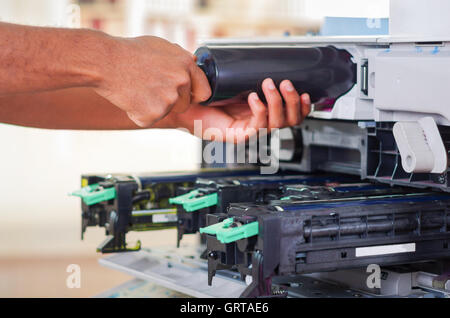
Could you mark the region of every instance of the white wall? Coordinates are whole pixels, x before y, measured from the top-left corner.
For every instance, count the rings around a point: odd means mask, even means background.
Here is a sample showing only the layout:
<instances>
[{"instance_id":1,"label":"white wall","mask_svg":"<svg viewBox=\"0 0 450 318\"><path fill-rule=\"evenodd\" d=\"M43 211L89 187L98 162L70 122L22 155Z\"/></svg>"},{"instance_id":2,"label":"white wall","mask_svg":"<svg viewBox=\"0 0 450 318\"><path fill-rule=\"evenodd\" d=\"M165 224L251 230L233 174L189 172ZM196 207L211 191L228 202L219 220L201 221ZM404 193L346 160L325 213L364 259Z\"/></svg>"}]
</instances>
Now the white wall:
<instances>
[{"instance_id":1,"label":"white wall","mask_svg":"<svg viewBox=\"0 0 450 318\"><path fill-rule=\"evenodd\" d=\"M69 0L0 0L0 20L4 22L11 22L23 24L46 26L68 26L70 15L72 10L71 1Z\"/></svg>"},{"instance_id":2,"label":"white wall","mask_svg":"<svg viewBox=\"0 0 450 318\"><path fill-rule=\"evenodd\" d=\"M85 132L41 130L0 124L0 258L13 255L90 253L103 238L103 229L89 229L84 244L80 240L80 199L66 195L80 186L80 177L81 173L136 172L191 169L196 168L200 159L200 141L196 138L180 131L166 130L154 130L115 132ZM0 0L0 16L3 21L48 25L57 25L59 21L64 21L66 13L65 6L70 2L61 0ZM154 237L154 234L142 234L141 236ZM175 238L175 233L169 236Z\"/></svg>"},{"instance_id":3,"label":"white wall","mask_svg":"<svg viewBox=\"0 0 450 318\"><path fill-rule=\"evenodd\" d=\"M80 187L80 175L84 173L99 173L122 172L136 173L150 171L194 169L200 159L199 140L181 131L157 130L115 132L88 132L56 131L25 128L0 124L0 255L37 253L41 254L80 253L93 251L94 246L101 242L103 230L89 229L86 237L87 243L80 243L80 199L72 197L67 194Z\"/></svg>"},{"instance_id":4,"label":"white wall","mask_svg":"<svg viewBox=\"0 0 450 318\"><path fill-rule=\"evenodd\" d=\"M322 17L326 16L341 17L359 17L380 18L389 16L389 0L304 0L305 2L304 6L306 15L312 17Z\"/></svg>"}]
</instances>

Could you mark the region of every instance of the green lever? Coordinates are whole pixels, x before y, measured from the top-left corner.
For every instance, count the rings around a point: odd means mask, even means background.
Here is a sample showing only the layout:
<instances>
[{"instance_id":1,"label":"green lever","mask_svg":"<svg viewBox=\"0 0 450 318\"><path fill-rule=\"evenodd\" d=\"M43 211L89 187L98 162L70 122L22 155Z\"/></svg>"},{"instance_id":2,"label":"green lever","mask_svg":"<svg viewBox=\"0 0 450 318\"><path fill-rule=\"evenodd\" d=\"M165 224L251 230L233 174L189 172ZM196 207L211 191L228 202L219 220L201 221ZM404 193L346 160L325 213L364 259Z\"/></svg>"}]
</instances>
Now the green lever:
<instances>
[{"instance_id":1,"label":"green lever","mask_svg":"<svg viewBox=\"0 0 450 318\"><path fill-rule=\"evenodd\" d=\"M216 237L220 242L224 244L234 242L241 239L247 238L253 236L258 235L259 226L257 221L235 227L231 227L234 221L234 218L228 218L221 222L204 228L200 228L200 233L204 233L212 235L216 235Z\"/></svg>"},{"instance_id":2,"label":"green lever","mask_svg":"<svg viewBox=\"0 0 450 318\"><path fill-rule=\"evenodd\" d=\"M199 210L208 207L216 205L218 202L218 197L217 193L214 193L206 195L201 195L200 190L193 190L188 193L169 199L169 203L172 204L182 205L186 212L191 212Z\"/></svg>"},{"instance_id":3,"label":"green lever","mask_svg":"<svg viewBox=\"0 0 450 318\"><path fill-rule=\"evenodd\" d=\"M80 197L86 205L92 205L100 202L105 201L112 199L116 197L116 192L114 187L104 189L100 187L98 183L86 186L70 194L71 195Z\"/></svg>"},{"instance_id":4,"label":"green lever","mask_svg":"<svg viewBox=\"0 0 450 318\"><path fill-rule=\"evenodd\" d=\"M177 197L170 198L169 201L170 204L176 204L181 205L188 200L193 198L200 192L197 190L193 190L185 194L177 196Z\"/></svg>"}]
</instances>

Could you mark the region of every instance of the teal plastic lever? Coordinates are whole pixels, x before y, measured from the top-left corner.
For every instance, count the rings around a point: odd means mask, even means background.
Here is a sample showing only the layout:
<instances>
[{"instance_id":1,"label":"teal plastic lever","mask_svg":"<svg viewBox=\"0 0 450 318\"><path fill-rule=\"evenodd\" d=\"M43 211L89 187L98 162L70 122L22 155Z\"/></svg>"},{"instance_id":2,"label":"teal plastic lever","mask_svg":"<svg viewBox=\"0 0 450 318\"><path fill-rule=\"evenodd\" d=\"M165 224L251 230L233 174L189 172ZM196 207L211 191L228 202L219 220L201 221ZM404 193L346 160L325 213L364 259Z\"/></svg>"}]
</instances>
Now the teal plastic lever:
<instances>
[{"instance_id":1,"label":"teal plastic lever","mask_svg":"<svg viewBox=\"0 0 450 318\"><path fill-rule=\"evenodd\" d=\"M170 204L182 205L186 212L192 212L208 207L216 205L218 202L218 197L217 193L208 194L206 195L202 195L199 190L193 190L188 193L169 199Z\"/></svg>"},{"instance_id":2,"label":"teal plastic lever","mask_svg":"<svg viewBox=\"0 0 450 318\"><path fill-rule=\"evenodd\" d=\"M234 221L234 218L228 218L221 222L204 228L200 228L200 233L204 233L216 236L217 240L224 244L234 242L238 240L258 235L259 227L257 221L242 225L241 226L231 227Z\"/></svg>"},{"instance_id":3,"label":"teal plastic lever","mask_svg":"<svg viewBox=\"0 0 450 318\"><path fill-rule=\"evenodd\" d=\"M94 204L116 198L116 192L114 187L104 189L104 188L100 187L98 183L90 185L84 187L79 190L73 192L71 195L80 197L86 205L92 205Z\"/></svg>"}]
</instances>

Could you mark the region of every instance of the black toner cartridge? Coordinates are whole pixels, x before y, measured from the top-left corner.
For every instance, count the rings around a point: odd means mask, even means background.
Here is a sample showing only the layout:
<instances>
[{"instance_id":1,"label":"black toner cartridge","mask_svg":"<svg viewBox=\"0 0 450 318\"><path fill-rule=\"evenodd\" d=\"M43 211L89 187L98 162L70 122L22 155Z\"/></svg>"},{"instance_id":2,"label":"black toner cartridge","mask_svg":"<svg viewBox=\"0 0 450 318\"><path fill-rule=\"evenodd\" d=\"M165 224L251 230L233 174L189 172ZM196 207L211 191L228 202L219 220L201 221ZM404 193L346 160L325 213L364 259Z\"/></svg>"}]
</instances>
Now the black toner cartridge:
<instances>
[{"instance_id":1,"label":"black toner cartridge","mask_svg":"<svg viewBox=\"0 0 450 318\"><path fill-rule=\"evenodd\" d=\"M320 47L265 47L260 45L256 47L205 46L198 49L195 53L199 67L203 70L207 77L213 93L207 103L233 97L255 91L261 94L261 83L266 78L272 78L278 87L282 80L289 78L297 89L302 89L298 93L309 92L312 101L316 103L325 99L334 100L351 89L356 82L356 65L352 61L352 56L348 51L339 49L332 46Z\"/></svg>"}]
</instances>

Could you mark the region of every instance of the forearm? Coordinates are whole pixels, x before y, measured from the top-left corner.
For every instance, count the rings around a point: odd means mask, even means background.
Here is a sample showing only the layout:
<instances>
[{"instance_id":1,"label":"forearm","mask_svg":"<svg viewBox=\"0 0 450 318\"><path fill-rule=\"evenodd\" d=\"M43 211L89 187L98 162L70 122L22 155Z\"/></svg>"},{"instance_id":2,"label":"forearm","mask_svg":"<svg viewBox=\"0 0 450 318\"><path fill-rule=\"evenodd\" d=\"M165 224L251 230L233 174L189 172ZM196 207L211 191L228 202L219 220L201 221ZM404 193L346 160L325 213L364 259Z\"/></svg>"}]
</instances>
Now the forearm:
<instances>
[{"instance_id":1,"label":"forearm","mask_svg":"<svg viewBox=\"0 0 450 318\"><path fill-rule=\"evenodd\" d=\"M111 47L115 44L108 35L97 31L31 27L4 23L0 23L0 82L0 96L10 94L35 92L74 87L94 87L100 83L102 74L111 62Z\"/></svg>"},{"instance_id":2,"label":"forearm","mask_svg":"<svg viewBox=\"0 0 450 318\"><path fill-rule=\"evenodd\" d=\"M73 88L47 92L20 94L4 96L0 96L0 122L16 125L50 129L98 130L120 130L139 129L141 128L128 118L127 114L104 98L98 95L93 89L85 88ZM174 118L170 115L165 118L154 125L153 128L175 128Z\"/></svg>"}]
</instances>

